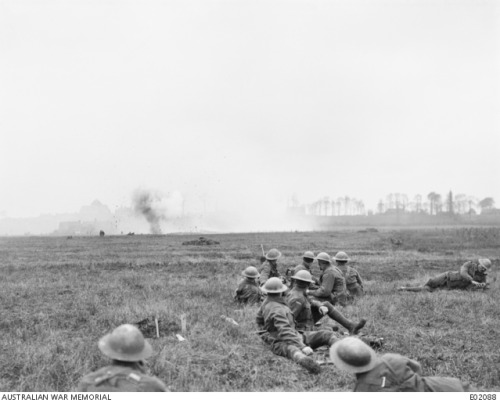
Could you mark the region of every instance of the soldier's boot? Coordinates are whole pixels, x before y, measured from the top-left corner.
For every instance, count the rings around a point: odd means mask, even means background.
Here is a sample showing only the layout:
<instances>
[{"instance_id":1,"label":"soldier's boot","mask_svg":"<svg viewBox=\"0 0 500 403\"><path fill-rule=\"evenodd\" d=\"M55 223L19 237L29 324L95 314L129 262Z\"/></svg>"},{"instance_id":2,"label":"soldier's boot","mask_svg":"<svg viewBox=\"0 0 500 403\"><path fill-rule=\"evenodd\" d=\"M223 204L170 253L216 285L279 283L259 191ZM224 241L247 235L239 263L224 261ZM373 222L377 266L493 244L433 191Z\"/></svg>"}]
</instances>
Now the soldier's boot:
<instances>
[{"instance_id":1,"label":"soldier's boot","mask_svg":"<svg viewBox=\"0 0 500 403\"><path fill-rule=\"evenodd\" d=\"M329 307L328 316L343 326L348 330L351 335L356 335L364 327L366 323L366 319L362 319L356 323L348 319L333 307Z\"/></svg>"},{"instance_id":2,"label":"soldier's boot","mask_svg":"<svg viewBox=\"0 0 500 403\"><path fill-rule=\"evenodd\" d=\"M318 374L321 372L321 368L319 364L312 358L307 356L303 353L301 351L297 351L292 355L292 360L299 364L301 366L308 370L309 372L314 374Z\"/></svg>"}]
</instances>

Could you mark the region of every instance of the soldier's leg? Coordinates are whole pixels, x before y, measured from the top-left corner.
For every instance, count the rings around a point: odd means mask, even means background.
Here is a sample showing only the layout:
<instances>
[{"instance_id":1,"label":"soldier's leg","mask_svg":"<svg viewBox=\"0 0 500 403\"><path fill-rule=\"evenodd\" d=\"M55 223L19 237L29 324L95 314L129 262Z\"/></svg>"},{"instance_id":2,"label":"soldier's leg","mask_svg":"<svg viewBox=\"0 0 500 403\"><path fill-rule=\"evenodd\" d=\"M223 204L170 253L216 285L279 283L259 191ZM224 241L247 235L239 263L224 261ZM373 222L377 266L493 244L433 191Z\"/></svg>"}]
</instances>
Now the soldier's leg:
<instances>
[{"instance_id":1,"label":"soldier's leg","mask_svg":"<svg viewBox=\"0 0 500 403\"><path fill-rule=\"evenodd\" d=\"M321 326L322 324L317 322L320 322L323 317L323 315L319 312L319 308L315 306L311 306L311 311L314 322L316 326ZM328 327L332 330L334 331L338 331L339 329L339 327L335 325L329 325Z\"/></svg>"},{"instance_id":2,"label":"soldier's leg","mask_svg":"<svg viewBox=\"0 0 500 403\"><path fill-rule=\"evenodd\" d=\"M357 323L350 320L343 316L339 311L335 309L333 305L327 302L322 305L328 307L328 316L346 328L349 332L349 333L354 335L358 333L360 329L364 327L366 323L366 319L362 319Z\"/></svg>"},{"instance_id":3,"label":"soldier's leg","mask_svg":"<svg viewBox=\"0 0 500 403\"><path fill-rule=\"evenodd\" d=\"M317 331L309 331L304 333L304 343L313 349L323 346L330 346L334 344L339 339L334 332L326 330L319 330Z\"/></svg>"},{"instance_id":4,"label":"soldier's leg","mask_svg":"<svg viewBox=\"0 0 500 403\"><path fill-rule=\"evenodd\" d=\"M432 291L436 289L446 287L447 281L448 271L435 277L430 278L423 286L413 287L401 287L397 290L402 291L418 292L427 291Z\"/></svg>"},{"instance_id":5,"label":"soldier's leg","mask_svg":"<svg viewBox=\"0 0 500 403\"><path fill-rule=\"evenodd\" d=\"M271 347L273 352L278 355L284 356L292 360L300 365L306 369L310 372L316 374L321 372L321 369L318 363L312 358L305 355L297 346L288 344L280 341L276 341Z\"/></svg>"},{"instance_id":6,"label":"soldier's leg","mask_svg":"<svg viewBox=\"0 0 500 403\"><path fill-rule=\"evenodd\" d=\"M425 286L411 287L401 286L403 287L398 288L398 291L404 291L415 292L430 291L430 289L429 288Z\"/></svg>"}]
</instances>

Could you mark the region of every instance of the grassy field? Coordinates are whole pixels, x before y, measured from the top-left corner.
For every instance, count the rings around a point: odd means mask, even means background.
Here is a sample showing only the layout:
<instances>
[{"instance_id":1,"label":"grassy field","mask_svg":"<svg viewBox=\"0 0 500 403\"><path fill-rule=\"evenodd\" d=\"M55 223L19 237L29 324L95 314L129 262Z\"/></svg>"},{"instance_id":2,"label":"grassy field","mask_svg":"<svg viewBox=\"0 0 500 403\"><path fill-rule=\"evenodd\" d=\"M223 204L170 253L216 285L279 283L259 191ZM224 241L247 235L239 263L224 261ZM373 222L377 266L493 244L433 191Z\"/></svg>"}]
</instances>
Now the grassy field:
<instances>
[{"instance_id":1,"label":"grassy field","mask_svg":"<svg viewBox=\"0 0 500 403\"><path fill-rule=\"evenodd\" d=\"M488 256L494 264L493 278L499 266L500 228L448 229L382 230L378 232L359 232L353 229L334 232L295 233L232 234L207 236L221 243L214 246L182 246L183 241L195 239L195 236L131 236L69 239L56 237L0 238L0 353L0 391L72 391L83 375L108 363L96 347L100 337L122 323L133 323L156 314L161 322L161 338L149 340L157 353L147 362L152 374L163 380L172 391L346 391L353 387L354 378L330 365L324 366L321 375L311 375L289 360L273 355L255 333L256 307L239 307L232 302L232 295L243 269L250 265L258 265L261 243L268 249L276 246L283 254L280 264L281 271L299 263L304 250L333 253L344 249L353 259L353 263L364 279L367 296L341 311L353 318L367 317L366 333L382 337L387 341L382 352L394 352L409 356L421 363L425 374L454 376L471 383L480 391L500 390L500 311L497 282L486 292L443 291L432 293L397 293L398 286L422 284L430 276L449 270L457 270L465 260ZM239 327L221 319L221 314L233 318ZM389 238L401 240L401 245L395 246ZM180 342L175 336L178 332L187 340Z\"/></svg>"}]
</instances>

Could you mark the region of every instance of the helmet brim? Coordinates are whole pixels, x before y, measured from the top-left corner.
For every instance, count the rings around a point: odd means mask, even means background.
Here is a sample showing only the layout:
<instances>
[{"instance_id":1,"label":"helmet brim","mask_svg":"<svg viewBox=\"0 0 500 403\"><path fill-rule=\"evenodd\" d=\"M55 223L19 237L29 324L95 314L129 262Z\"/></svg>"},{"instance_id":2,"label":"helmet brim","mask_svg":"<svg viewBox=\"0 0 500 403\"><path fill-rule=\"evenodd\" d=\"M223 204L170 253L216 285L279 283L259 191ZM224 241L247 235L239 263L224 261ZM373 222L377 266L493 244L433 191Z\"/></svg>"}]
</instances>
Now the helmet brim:
<instances>
[{"instance_id":1,"label":"helmet brim","mask_svg":"<svg viewBox=\"0 0 500 403\"><path fill-rule=\"evenodd\" d=\"M337 341L330 349L330 358L333 363L340 369L352 373L361 373L369 371L375 367L378 363L379 359L378 359L377 355L373 349L369 348L370 354L370 359L369 363L363 366L356 366L349 364L342 360L338 354L338 348L340 344Z\"/></svg>"},{"instance_id":2,"label":"helmet brim","mask_svg":"<svg viewBox=\"0 0 500 403\"><path fill-rule=\"evenodd\" d=\"M273 261L279 259L282 255L280 251L277 256L273 257L270 257L267 253L265 256L266 260L268 260Z\"/></svg>"},{"instance_id":3,"label":"helmet brim","mask_svg":"<svg viewBox=\"0 0 500 403\"><path fill-rule=\"evenodd\" d=\"M268 294L278 294L284 292L288 290L288 287L284 284L282 284L281 288L277 290L272 290L270 291L265 288L265 284L260 288L263 293Z\"/></svg>"},{"instance_id":4,"label":"helmet brim","mask_svg":"<svg viewBox=\"0 0 500 403\"><path fill-rule=\"evenodd\" d=\"M110 342L111 334L103 336L99 341L98 346L101 352L106 356L113 359L121 361L130 362L136 362L145 359L149 357L153 354L153 350L151 346L146 339L144 342L144 346L143 350L137 353L133 354L129 354L115 350L111 347Z\"/></svg>"},{"instance_id":5,"label":"helmet brim","mask_svg":"<svg viewBox=\"0 0 500 403\"><path fill-rule=\"evenodd\" d=\"M291 278L296 280L310 283L314 283L314 280L309 280L294 276L291 276Z\"/></svg>"},{"instance_id":6,"label":"helmet brim","mask_svg":"<svg viewBox=\"0 0 500 403\"><path fill-rule=\"evenodd\" d=\"M244 277L254 279L260 277L260 274L251 275L247 274L244 271L240 274Z\"/></svg>"}]
</instances>

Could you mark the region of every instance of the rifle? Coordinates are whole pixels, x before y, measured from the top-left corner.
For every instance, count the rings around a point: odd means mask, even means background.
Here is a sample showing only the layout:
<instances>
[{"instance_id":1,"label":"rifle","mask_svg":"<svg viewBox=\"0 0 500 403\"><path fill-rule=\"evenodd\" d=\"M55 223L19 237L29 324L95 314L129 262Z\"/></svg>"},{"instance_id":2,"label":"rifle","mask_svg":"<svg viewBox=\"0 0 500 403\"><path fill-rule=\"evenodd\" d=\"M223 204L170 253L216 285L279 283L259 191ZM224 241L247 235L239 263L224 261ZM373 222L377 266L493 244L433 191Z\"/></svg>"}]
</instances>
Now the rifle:
<instances>
[{"instance_id":1,"label":"rifle","mask_svg":"<svg viewBox=\"0 0 500 403\"><path fill-rule=\"evenodd\" d=\"M260 262L263 263L266 261L265 252L262 244L261 244L262 256L260 258Z\"/></svg>"}]
</instances>

